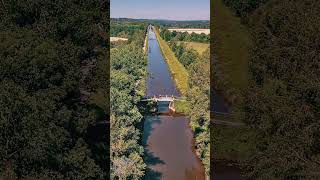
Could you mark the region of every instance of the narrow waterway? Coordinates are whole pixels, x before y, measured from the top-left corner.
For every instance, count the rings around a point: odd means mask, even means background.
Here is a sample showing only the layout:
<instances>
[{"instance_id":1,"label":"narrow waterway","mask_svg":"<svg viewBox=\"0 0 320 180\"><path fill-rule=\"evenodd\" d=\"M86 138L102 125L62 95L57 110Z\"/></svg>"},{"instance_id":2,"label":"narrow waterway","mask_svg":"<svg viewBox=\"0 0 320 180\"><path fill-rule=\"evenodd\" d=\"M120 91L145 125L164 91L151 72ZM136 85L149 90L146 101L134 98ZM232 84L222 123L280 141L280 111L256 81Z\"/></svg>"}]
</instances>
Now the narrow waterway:
<instances>
[{"instance_id":1,"label":"narrow waterway","mask_svg":"<svg viewBox=\"0 0 320 180\"><path fill-rule=\"evenodd\" d=\"M196 155L193 143L193 134L189 126L189 121L185 116L173 115L150 115L145 118L143 137L143 142L145 149L145 156L144 158L147 165L147 169L145 179L150 180L155 180L159 179L164 180L205 180L204 170L200 160ZM172 78L167 65L161 53L160 47L157 42L155 33L150 29L148 33L149 41L148 68L149 76L147 80L147 96L160 95L169 95L180 96L180 95ZM167 110L162 108L161 111L165 111Z\"/></svg>"}]
</instances>

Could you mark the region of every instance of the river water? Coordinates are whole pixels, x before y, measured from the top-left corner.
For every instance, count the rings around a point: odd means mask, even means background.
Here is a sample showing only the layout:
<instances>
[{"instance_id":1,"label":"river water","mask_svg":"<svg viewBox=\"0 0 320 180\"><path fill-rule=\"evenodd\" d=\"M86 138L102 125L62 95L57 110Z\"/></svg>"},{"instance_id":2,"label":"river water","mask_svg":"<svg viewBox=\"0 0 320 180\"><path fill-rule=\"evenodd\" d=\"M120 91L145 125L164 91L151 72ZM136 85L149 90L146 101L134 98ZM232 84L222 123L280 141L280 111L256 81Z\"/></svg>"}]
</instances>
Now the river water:
<instances>
[{"instance_id":1,"label":"river water","mask_svg":"<svg viewBox=\"0 0 320 180\"><path fill-rule=\"evenodd\" d=\"M196 156L193 144L193 134L189 126L189 121L185 116L177 115L150 115L145 117L143 136L143 142L145 149L145 154L144 158L147 165L147 169L145 179L150 180L155 180L159 179L164 180L205 180L204 169L199 158ZM167 65L161 53L160 48L157 42L155 33L151 30L149 30L148 35L149 39L148 70L150 74L146 82L147 88L147 96L160 95L168 95L181 96L172 78Z\"/></svg>"}]
</instances>

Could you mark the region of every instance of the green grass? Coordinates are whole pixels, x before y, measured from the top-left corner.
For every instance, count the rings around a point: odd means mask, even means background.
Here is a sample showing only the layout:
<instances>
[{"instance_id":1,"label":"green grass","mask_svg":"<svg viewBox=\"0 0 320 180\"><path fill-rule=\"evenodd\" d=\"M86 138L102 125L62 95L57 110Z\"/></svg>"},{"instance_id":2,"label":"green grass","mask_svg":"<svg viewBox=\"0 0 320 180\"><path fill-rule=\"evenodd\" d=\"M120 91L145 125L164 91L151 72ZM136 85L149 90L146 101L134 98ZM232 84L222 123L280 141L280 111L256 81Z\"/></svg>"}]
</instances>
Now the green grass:
<instances>
[{"instance_id":1,"label":"green grass","mask_svg":"<svg viewBox=\"0 0 320 180\"><path fill-rule=\"evenodd\" d=\"M193 42L179 41L178 44L182 43L186 45L187 48L196 50L200 55L208 49L210 44L208 43Z\"/></svg>"},{"instance_id":2,"label":"green grass","mask_svg":"<svg viewBox=\"0 0 320 180\"><path fill-rule=\"evenodd\" d=\"M187 114L187 112L191 110L190 107L190 103L189 105L188 101L174 101L174 106L177 113L180 113Z\"/></svg>"},{"instance_id":3,"label":"green grass","mask_svg":"<svg viewBox=\"0 0 320 180\"><path fill-rule=\"evenodd\" d=\"M171 49L165 41L161 38L157 29L155 31L160 48L163 55L167 62L168 66L173 78L174 79L177 86L177 87L183 96L185 96L187 95L188 87L188 78L189 76L187 71L183 65L184 64L181 64L175 56Z\"/></svg>"},{"instance_id":4,"label":"green grass","mask_svg":"<svg viewBox=\"0 0 320 180\"><path fill-rule=\"evenodd\" d=\"M148 54L149 48L148 42L149 44L148 40L148 38L149 40L148 35L146 35L145 40L145 45L146 45L145 49L145 53Z\"/></svg>"}]
</instances>

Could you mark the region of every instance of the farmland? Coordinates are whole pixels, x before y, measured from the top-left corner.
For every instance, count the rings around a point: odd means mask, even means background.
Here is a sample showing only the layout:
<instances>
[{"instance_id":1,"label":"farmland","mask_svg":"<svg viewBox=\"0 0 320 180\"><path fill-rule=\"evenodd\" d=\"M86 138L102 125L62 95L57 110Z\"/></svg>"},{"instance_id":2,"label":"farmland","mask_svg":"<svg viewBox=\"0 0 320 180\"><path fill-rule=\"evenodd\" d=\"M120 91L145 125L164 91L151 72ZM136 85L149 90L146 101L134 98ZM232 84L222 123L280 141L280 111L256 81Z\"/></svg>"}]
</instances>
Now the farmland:
<instances>
[{"instance_id":1,"label":"farmland","mask_svg":"<svg viewBox=\"0 0 320 180\"><path fill-rule=\"evenodd\" d=\"M190 34L194 33L198 34L202 34L203 33L207 35L211 34L210 33L210 29L204 29L188 28L169 28L168 30L171 32L175 31L178 32L186 32Z\"/></svg>"},{"instance_id":2,"label":"farmland","mask_svg":"<svg viewBox=\"0 0 320 180\"><path fill-rule=\"evenodd\" d=\"M204 53L210 46L210 44L206 43L192 42L188 42L181 41L177 42L178 45L183 44L187 47L185 48L192 49L193 49L197 51L200 55Z\"/></svg>"},{"instance_id":3,"label":"farmland","mask_svg":"<svg viewBox=\"0 0 320 180\"><path fill-rule=\"evenodd\" d=\"M110 37L110 42L124 41L128 41L128 38L114 37Z\"/></svg>"}]
</instances>

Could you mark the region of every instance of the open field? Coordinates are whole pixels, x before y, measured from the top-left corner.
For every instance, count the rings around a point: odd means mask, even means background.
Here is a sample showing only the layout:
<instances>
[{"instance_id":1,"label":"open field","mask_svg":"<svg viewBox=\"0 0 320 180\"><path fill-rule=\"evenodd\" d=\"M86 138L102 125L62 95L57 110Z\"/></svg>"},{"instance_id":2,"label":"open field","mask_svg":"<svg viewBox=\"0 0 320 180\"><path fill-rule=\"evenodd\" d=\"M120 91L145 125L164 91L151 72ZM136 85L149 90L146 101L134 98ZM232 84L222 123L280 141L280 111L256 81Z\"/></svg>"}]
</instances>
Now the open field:
<instances>
[{"instance_id":1,"label":"open field","mask_svg":"<svg viewBox=\"0 0 320 180\"><path fill-rule=\"evenodd\" d=\"M191 28L193 29L189 28L169 28L168 30L171 32L175 31L178 32L186 32L190 34L194 32L194 33L198 34L202 34L203 33L207 35L211 34L210 33L210 29L195 29Z\"/></svg>"},{"instance_id":2,"label":"open field","mask_svg":"<svg viewBox=\"0 0 320 180\"><path fill-rule=\"evenodd\" d=\"M128 39L127 38L115 37L110 37L110 42L124 41L128 41Z\"/></svg>"},{"instance_id":3,"label":"open field","mask_svg":"<svg viewBox=\"0 0 320 180\"><path fill-rule=\"evenodd\" d=\"M203 43L195 42L191 42L179 41L178 44L182 43L186 45L187 48L196 50L200 55L208 49L210 45L209 43Z\"/></svg>"},{"instance_id":4,"label":"open field","mask_svg":"<svg viewBox=\"0 0 320 180\"><path fill-rule=\"evenodd\" d=\"M174 54L171 49L166 42L166 41L163 40L159 34L158 30L154 28L157 38L161 51L168 64L169 68L174 80L175 80L177 87L181 93L181 94L185 96L187 94L188 88L188 80L189 76L187 71L183 65L184 64L181 64Z\"/></svg>"}]
</instances>

